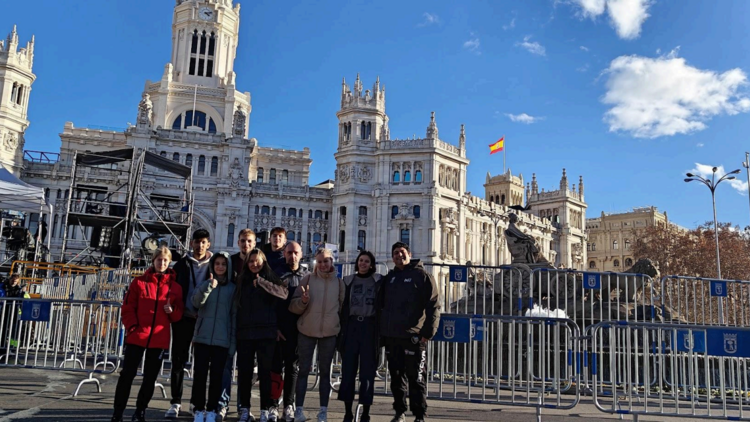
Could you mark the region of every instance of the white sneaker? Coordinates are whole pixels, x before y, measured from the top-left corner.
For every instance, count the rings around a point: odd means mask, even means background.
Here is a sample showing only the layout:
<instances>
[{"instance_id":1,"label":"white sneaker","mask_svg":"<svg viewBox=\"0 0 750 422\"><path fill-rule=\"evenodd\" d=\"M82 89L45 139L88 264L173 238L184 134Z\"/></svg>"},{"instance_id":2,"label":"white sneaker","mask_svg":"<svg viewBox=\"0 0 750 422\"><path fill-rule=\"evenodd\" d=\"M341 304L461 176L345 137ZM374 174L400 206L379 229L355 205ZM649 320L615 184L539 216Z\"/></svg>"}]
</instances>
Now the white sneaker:
<instances>
[{"instance_id":1,"label":"white sneaker","mask_svg":"<svg viewBox=\"0 0 750 422\"><path fill-rule=\"evenodd\" d=\"M217 413L215 412L206 412L205 417L205 422L216 422L217 420Z\"/></svg>"},{"instance_id":2,"label":"white sneaker","mask_svg":"<svg viewBox=\"0 0 750 422\"><path fill-rule=\"evenodd\" d=\"M260 422L268 422L269 420L269 414L268 410L261 410L260 418Z\"/></svg>"},{"instance_id":3,"label":"white sneaker","mask_svg":"<svg viewBox=\"0 0 750 422\"><path fill-rule=\"evenodd\" d=\"M179 414L181 409L181 405L179 404L172 404L165 414L165 418L173 419L179 417Z\"/></svg>"},{"instance_id":4,"label":"white sneaker","mask_svg":"<svg viewBox=\"0 0 750 422\"><path fill-rule=\"evenodd\" d=\"M226 416L228 411L228 408L227 407L223 407L219 409L218 414L222 421Z\"/></svg>"},{"instance_id":5,"label":"white sneaker","mask_svg":"<svg viewBox=\"0 0 750 422\"><path fill-rule=\"evenodd\" d=\"M271 422L277 422L278 420L278 408L276 407L271 407L268 411L268 421Z\"/></svg>"},{"instance_id":6,"label":"white sneaker","mask_svg":"<svg viewBox=\"0 0 750 422\"><path fill-rule=\"evenodd\" d=\"M321 409L318 414L317 419L318 422L327 422L327 410L323 410Z\"/></svg>"},{"instance_id":7,"label":"white sneaker","mask_svg":"<svg viewBox=\"0 0 750 422\"><path fill-rule=\"evenodd\" d=\"M284 409L284 411L283 416L285 421L288 422L294 422L295 419L294 414L294 408L291 404Z\"/></svg>"},{"instance_id":8,"label":"white sneaker","mask_svg":"<svg viewBox=\"0 0 750 422\"><path fill-rule=\"evenodd\" d=\"M295 409L293 422L305 422L307 419L304 413L303 408L304 407L298 407Z\"/></svg>"},{"instance_id":9,"label":"white sneaker","mask_svg":"<svg viewBox=\"0 0 750 422\"><path fill-rule=\"evenodd\" d=\"M195 415L195 407L191 402L189 406L189 411L191 415ZM202 411L201 413L203 413Z\"/></svg>"},{"instance_id":10,"label":"white sneaker","mask_svg":"<svg viewBox=\"0 0 750 422\"><path fill-rule=\"evenodd\" d=\"M199 411L197 412L193 412L194 414L194 422L206 422L205 414L203 411Z\"/></svg>"}]
</instances>

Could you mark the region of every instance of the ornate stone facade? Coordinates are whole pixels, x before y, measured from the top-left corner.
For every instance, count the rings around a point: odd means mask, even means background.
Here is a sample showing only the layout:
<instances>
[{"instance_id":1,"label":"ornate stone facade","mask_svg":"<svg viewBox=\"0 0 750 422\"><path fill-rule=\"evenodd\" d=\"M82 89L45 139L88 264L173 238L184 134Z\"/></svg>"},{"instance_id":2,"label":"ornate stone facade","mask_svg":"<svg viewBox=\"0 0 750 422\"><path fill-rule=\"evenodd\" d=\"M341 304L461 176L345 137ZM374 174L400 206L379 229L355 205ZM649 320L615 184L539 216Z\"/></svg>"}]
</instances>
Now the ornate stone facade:
<instances>
[{"instance_id":1,"label":"ornate stone facade","mask_svg":"<svg viewBox=\"0 0 750 422\"><path fill-rule=\"evenodd\" d=\"M19 38L15 25L6 40L0 41L0 163L17 176L21 174L23 158L24 134L30 123L27 116L31 87L36 78L32 71L34 55L34 37L23 47L19 47Z\"/></svg>"}]
</instances>

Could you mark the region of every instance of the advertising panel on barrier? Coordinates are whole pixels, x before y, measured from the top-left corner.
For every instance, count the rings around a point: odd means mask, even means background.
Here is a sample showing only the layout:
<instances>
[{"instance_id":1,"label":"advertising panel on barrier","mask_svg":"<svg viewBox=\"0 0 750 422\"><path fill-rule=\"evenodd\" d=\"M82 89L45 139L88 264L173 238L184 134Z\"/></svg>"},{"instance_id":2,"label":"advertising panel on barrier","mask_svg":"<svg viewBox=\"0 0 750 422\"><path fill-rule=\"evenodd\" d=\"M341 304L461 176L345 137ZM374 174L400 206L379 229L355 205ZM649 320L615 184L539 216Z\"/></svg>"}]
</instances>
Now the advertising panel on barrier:
<instances>
[{"instance_id":1,"label":"advertising panel on barrier","mask_svg":"<svg viewBox=\"0 0 750 422\"><path fill-rule=\"evenodd\" d=\"M584 273L584 280L583 287L586 289L601 289L601 274L597 273Z\"/></svg>"},{"instance_id":2,"label":"advertising panel on barrier","mask_svg":"<svg viewBox=\"0 0 750 422\"><path fill-rule=\"evenodd\" d=\"M676 332L674 344L677 351L681 352L706 353L706 343L705 332L702 331L678 330Z\"/></svg>"},{"instance_id":3,"label":"advertising panel on barrier","mask_svg":"<svg viewBox=\"0 0 750 422\"><path fill-rule=\"evenodd\" d=\"M480 342L484 340L484 324L482 319L471 319L471 327L470 336L471 340L476 341L480 341Z\"/></svg>"},{"instance_id":4,"label":"advertising panel on barrier","mask_svg":"<svg viewBox=\"0 0 750 422\"><path fill-rule=\"evenodd\" d=\"M711 296L720 297L727 297L727 282L722 280L711 280L710 283L710 291Z\"/></svg>"},{"instance_id":5,"label":"advertising panel on barrier","mask_svg":"<svg viewBox=\"0 0 750 422\"><path fill-rule=\"evenodd\" d=\"M468 268L465 266L455 266L451 265L453 266L449 266L449 281L454 282L468 282Z\"/></svg>"},{"instance_id":6,"label":"advertising panel on barrier","mask_svg":"<svg viewBox=\"0 0 750 422\"><path fill-rule=\"evenodd\" d=\"M433 338L434 341L439 341L457 343L468 343L471 339L471 319L467 317L460 317L443 315L441 317L439 326L437 332Z\"/></svg>"},{"instance_id":7,"label":"advertising panel on barrier","mask_svg":"<svg viewBox=\"0 0 750 422\"><path fill-rule=\"evenodd\" d=\"M50 322L50 318L51 302L45 301L31 301L27 300L22 302L21 319L23 321Z\"/></svg>"},{"instance_id":8,"label":"advertising panel on barrier","mask_svg":"<svg viewBox=\"0 0 750 422\"><path fill-rule=\"evenodd\" d=\"M750 333L746 330L736 330L712 328L707 330L707 337L708 354L712 356L734 357L741 358L750 358Z\"/></svg>"}]
</instances>

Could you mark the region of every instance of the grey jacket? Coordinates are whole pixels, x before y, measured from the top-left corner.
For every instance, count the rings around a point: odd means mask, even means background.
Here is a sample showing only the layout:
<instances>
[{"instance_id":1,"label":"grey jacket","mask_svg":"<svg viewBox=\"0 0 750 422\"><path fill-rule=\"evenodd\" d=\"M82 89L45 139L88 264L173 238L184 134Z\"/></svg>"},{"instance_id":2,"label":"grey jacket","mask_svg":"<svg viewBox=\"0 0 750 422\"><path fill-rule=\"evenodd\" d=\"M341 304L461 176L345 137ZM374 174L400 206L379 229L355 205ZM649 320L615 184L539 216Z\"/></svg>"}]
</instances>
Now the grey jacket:
<instances>
[{"instance_id":1,"label":"grey jacket","mask_svg":"<svg viewBox=\"0 0 750 422\"><path fill-rule=\"evenodd\" d=\"M224 256L228 261L227 278L214 288L211 287L211 280L205 280L197 286L191 299L193 304L198 311L198 316L193 341L197 343L228 348L231 352L235 350L236 344L235 337L237 308L233 300L236 286L231 281L232 276L231 259L227 252L219 252L212 256L209 269L213 270L213 261L220 256Z\"/></svg>"}]
</instances>

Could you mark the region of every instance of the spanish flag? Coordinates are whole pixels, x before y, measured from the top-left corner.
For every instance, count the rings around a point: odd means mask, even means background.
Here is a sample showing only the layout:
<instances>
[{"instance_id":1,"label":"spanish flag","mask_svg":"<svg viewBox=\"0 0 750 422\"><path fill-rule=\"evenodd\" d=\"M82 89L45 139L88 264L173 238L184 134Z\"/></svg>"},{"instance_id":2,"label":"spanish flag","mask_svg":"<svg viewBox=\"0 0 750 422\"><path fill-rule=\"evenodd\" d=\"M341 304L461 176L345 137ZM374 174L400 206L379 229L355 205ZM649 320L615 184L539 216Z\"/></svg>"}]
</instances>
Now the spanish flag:
<instances>
[{"instance_id":1,"label":"spanish flag","mask_svg":"<svg viewBox=\"0 0 750 422\"><path fill-rule=\"evenodd\" d=\"M490 155L491 155L495 153L503 151L504 147L504 136L494 143L489 145L490 151Z\"/></svg>"}]
</instances>

